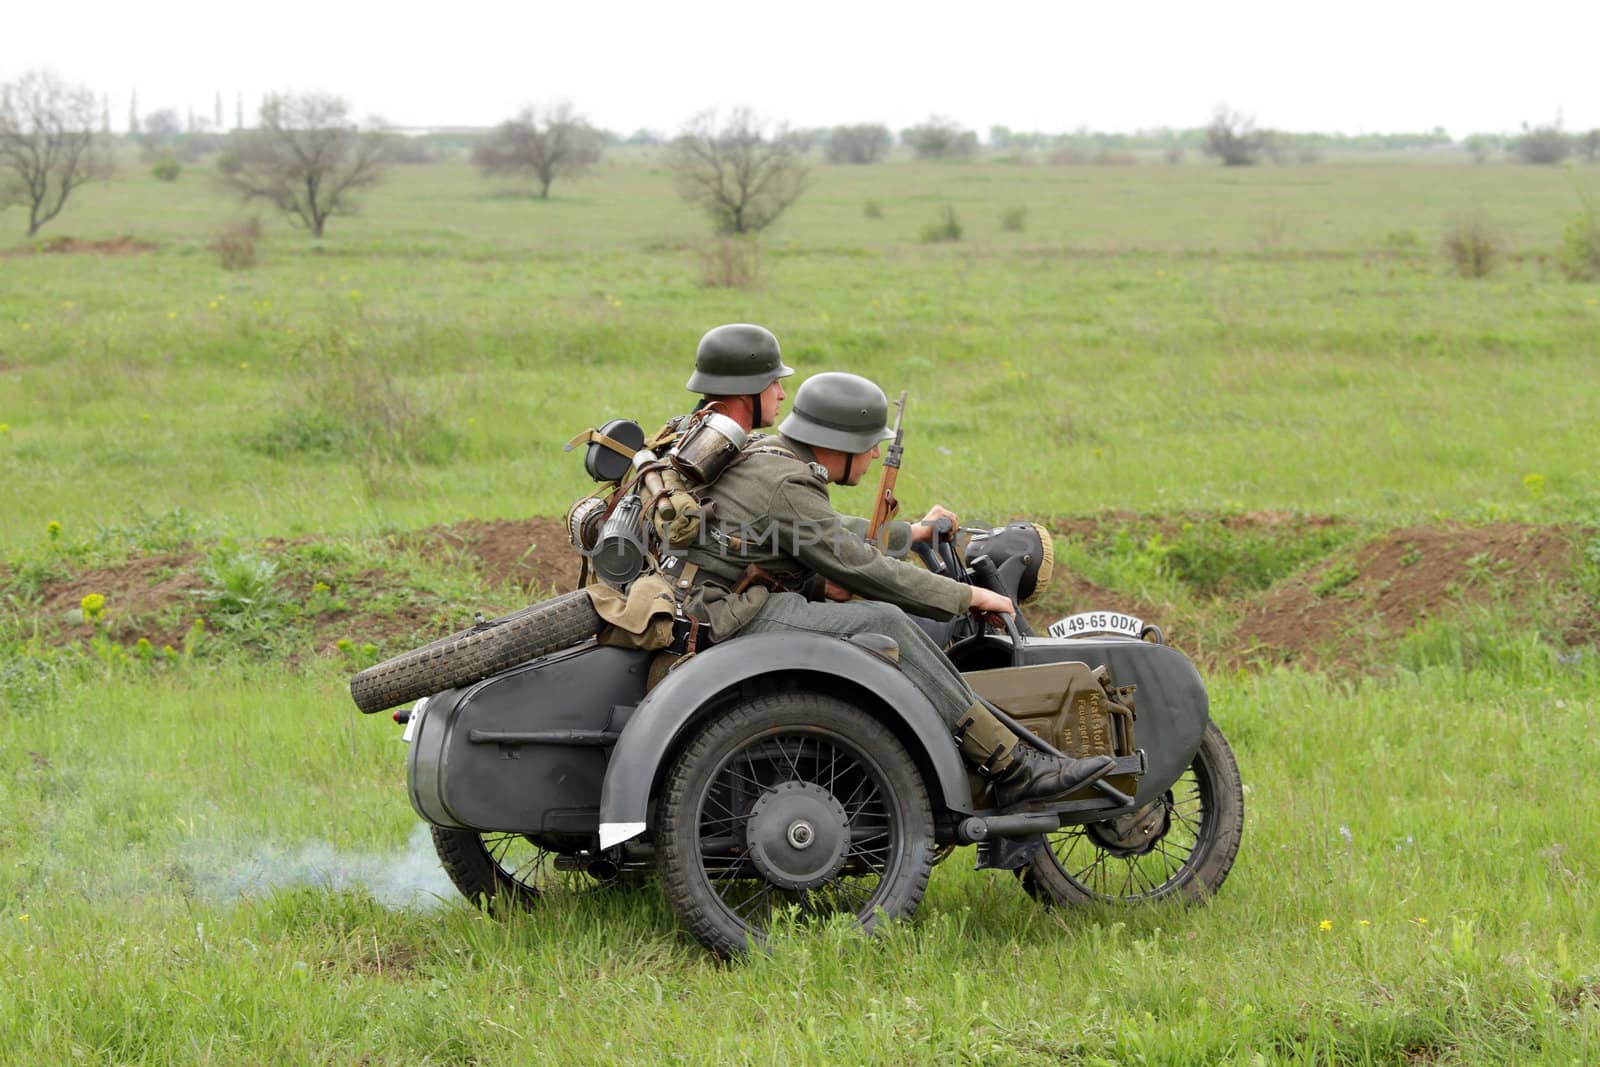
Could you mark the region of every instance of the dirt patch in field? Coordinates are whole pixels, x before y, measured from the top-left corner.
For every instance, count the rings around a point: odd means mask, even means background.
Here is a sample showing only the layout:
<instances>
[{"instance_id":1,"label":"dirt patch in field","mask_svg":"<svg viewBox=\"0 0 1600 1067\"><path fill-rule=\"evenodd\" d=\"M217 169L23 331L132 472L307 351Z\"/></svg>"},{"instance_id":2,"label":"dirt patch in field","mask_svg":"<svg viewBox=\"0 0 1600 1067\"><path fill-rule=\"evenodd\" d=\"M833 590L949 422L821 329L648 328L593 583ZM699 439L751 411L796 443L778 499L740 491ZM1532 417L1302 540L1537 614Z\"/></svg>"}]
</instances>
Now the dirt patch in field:
<instances>
[{"instance_id":1,"label":"dirt patch in field","mask_svg":"<svg viewBox=\"0 0 1600 1067\"><path fill-rule=\"evenodd\" d=\"M11 250L2 254L14 256L40 254L85 254L107 256L124 256L144 254L154 250L157 246L152 243L138 240L128 236L95 241L62 236L35 245Z\"/></svg>"},{"instance_id":2,"label":"dirt patch in field","mask_svg":"<svg viewBox=\"0 0 1600 1067\"><path fill-rule=\"evenodd\" d=\"M566 534L561 519L534 517L525 519L471 520L421 531L417 536L430 556L453 553L468 557L479 570L488 586L506 585L530 595L578 588L581 560Z\"/></svg>"},{"instance_id":3,"label":"dirt patch in field","mask_svg":"<svg viewBox=\"0 0 1600 1067\"><path fill-rule=\"evenodd\" d=\"M1451 524L1397 529L1359 544L1347 545L1259 593L1219 596L1205 619L1189 618L1174 604L1152 603L1099 585L1059 565L1043 600L1023 610L1037 632L1062 615L1094 609L1125 611L1162 627L1168 640L1204 664L1224 668L1288 662L1310 667L1366 666L1378 648L1432 618L1445 618L1471 604L1503 603L1573 646L1600 641L1600 605L1579 592L1574 577L1579 558L1574 539L1593 536L1593 531L1504 523L1478 527ZM199 573L206 551L189 547L78 573L41 588L37 614L49 623L49 640L83 644L95 628L65 621L88 593L106 597L101 631L130 646L141 637L180 648L190 625L206 612L193 593L205 585ZM405 534L396 544L418 550L435 562L472 568L484 589L483 611L511 610L577 586L580 560L567 541L559 518L471 520ZM340 640L385 646L415 637L432 638L461 628L473 605L442 605L428 590L396 588L405 571L377 566L335 578L333 598L349 606L307 619L316 652L335 656ZM1096 538L1136 521L1142 529L1182 528L1184 517L1108 515L1054 522L1056 530ZM1289 513L1259 512L1208 519L1236 529L1296 531L1341 520ZM259 546L270 559L286 544L273 539ZM301 599L308 590L281 586L286 594Z\"/></svg>"},{"instance_id":4,"label":"dirt patch in field","mask_svg":"<svg viewBox=\"0 0 1600 1067\"><path fill-rule=\"evenodd\" d=\"M1488 603L1498 592L1515 603L1557 587L1572 574L1577 557L1569 535L1560 528L1503 523L1479 527L1448 525L1396 529L1276 585L1243 615L1233 637L1241 658L1317 664L1359 665L1374 644L1404 635L1419 624L1471 604ZM1576 617L1569 628L1571 638L1582 639L1583 621Z\"/></svg>"},{"instance_id":5,"label":"dirt patch in field","mask_svg":"<svg viewBox=\"0 0 1600 1067\"><path fill-rule=\"evenodd\" d=\"M337 654L340 640L348 640L358 644L371 643L383 646L389 642L422 634L432 637L443 636L457 628L450 617L437 608L414 603L404 603L380 612L364 611L357 608L324 612L316 617L312 624L314 646L318 652L329 655ZM381 566L365 570L353 580L343 581L335 591L342 598L359 604L379 592L392 589L395 581Z\"/></svg>"},{"instance_id":6,"label":"dirt patch in field","mask_svg":"<svg viewBox=\"0 0 1600 1067\"><path fill-rule=\"evenodd\" d=\"M80 606L86 595L98 594L104 597L103 624L121 633L121 620L167 614L174 605L186 607L195 603L191 591L204 586L196 571L201 556L195 552L178 552L134 559L118 566L88 570L44 589L40 607L44 617L59 619ZM186 625L203 612L196 610L184 614L183 620L155 630L143 629L136 633L129 632L129 644L142 635L157 647L181 644ZM89 639L95 631L91 625L84 623L64 628L62 635L69 642Z\"/></svg>"}]
</instances>

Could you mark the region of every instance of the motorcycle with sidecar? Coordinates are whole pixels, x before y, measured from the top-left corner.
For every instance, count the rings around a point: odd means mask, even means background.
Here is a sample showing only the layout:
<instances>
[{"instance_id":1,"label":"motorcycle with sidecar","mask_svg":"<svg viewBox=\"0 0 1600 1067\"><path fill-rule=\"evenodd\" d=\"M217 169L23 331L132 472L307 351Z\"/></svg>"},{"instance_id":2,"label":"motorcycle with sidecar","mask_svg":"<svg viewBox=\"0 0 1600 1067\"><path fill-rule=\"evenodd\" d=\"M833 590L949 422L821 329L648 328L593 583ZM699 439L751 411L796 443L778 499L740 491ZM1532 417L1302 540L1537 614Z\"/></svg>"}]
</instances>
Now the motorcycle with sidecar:
<instances>
[{"instance_id":1,"label":"motorcycle with sidecar","mask_svg":"<svg viewBox=\"0 0 1600 1067\"><path fill-rule=\"evenodd\" d=\"M602 624L582 589L427 645L356 675L351 689L364 712L416 701L394 714L409 744L405 774L411 803L429 825L443 868L463 895L482 904L533 905L555 889L633 881L657 872L673 910L697 939L718 954L737 954L760 942L776 917L791 912L803 919L845 914L865 930L916 911L934 867L960 846L975 845L977 867L1013 871L1031 895L1050 905L1206 900L1224 881L1238 852L1243 825L1243 792L1234 755L1210 715L1205 687L1192 662L1139 620L1113 613L1082 613L1039 636L1017 614L1003 630L982 618L923 624L977 691L1030 742L1048 751L1113 756L1110 775L1072 797L1020 811L996 810L984 779L968 772L940 715L900 670L893 641L881 636L751 635L685 652L683 625L674 646L654 652L597 642ZM1031 523L941 532L923 563L954 578L1004 591L1018 604L1038 596L1049 579L1050 535Z\"/></svg>"}]
</instances>

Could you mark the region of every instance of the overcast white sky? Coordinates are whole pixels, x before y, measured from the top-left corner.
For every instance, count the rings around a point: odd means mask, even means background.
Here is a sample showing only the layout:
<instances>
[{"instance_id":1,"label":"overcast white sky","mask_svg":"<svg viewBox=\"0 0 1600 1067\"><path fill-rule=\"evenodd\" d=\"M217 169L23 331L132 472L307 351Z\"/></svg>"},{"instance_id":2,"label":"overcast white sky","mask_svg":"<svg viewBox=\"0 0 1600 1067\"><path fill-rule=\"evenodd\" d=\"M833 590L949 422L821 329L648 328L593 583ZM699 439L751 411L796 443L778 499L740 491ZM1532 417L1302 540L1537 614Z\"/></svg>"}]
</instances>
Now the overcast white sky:
<instances>
[{"instance_id":1,"label":"overcast white sky","mask_svg":"<svg viewBox=\"0 0 1600 1067\"><path fill-rule=\"evenodd\" d=\"M494 124L525 104L567 98L593 122L626 134L642 126L669 133L703 107L744 105L801 126L874 121L899 129L937 112L985 133L991 124L1046 131L1202 125L1223 100L1272 128L1349 132L1447 129L1455 136L1550 121L1561 111L1568 129L1600 128L1600 0L1524 0L1520 3L1223 0L1211 3L941 2L672 2L373 3L353 0L265 0L261 4L79 0L59 5L9 3L0 15L0 81L41 65L109 95L114 126L125 125L131 89L143 114L164 106L209 117L218 91L231 124L237 92L251 112L263 91L319 88L349 97L360 115L378 114L401 126Z\"/></svg>"}]
</instances>

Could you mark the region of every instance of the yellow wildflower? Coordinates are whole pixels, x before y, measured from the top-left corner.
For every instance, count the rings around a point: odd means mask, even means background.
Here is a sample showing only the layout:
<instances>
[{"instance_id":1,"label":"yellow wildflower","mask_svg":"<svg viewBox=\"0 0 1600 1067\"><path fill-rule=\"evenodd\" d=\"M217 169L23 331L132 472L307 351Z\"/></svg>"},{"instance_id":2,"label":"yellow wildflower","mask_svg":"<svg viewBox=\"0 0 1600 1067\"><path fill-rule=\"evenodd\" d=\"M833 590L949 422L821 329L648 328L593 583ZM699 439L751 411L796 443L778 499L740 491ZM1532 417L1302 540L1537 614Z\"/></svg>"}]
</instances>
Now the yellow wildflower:
<instances>
[{"instance_id":1,"label":"yellow wildflower","mask_svg":"<svg viewBox=\"0 0 1600 1067\"><path fill-rule=\"evenodd\" d=\"M1329 919L1324 919L1319 924L1319 929L1323 931L1328 931L1332 929L1334 923Z\"/></svg>"},{"instance_id":2,"label":"yellow wildflower","mask_svg":"<svg viewBox=\"0 0 1600 1067\"><path fill-rule=\"evenodd\" d=\"M62 530L61 524L55 520L50 520L47 524L47 534L51 540L56 540L60 537Z\"/></svg>"},{"instance_id":3,"label":"yellow wildflower","mask_svg":"<svg viewBox=\"0 0 1600 1067\"><path fill-rule=\"evenodd\" d=\"M80 602L81 609L86 619L95 620L102 616L105 606L105 597L98 593L91 593L84 596Z\"/></svg>"}]
</instances>

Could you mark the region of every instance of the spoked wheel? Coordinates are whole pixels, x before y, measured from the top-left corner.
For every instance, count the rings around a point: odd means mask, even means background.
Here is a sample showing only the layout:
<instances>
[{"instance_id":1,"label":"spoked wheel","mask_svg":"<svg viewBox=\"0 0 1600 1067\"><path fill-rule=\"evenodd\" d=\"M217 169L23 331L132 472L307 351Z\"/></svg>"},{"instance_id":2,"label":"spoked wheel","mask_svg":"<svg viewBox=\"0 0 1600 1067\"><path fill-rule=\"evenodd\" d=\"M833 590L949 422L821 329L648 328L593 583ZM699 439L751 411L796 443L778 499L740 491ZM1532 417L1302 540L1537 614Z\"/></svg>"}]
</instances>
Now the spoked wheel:
<instances>
[{"instance_id":1,"label":"spoked wheel","mask_svg":"<svg viewBox=\"0 0 1600 1067\"><path fill-rule=\"evenodd\" d=\"M1029 893L1051 904L1074 905L1093 902L1136 903L1176 898L1193 903L1203 903L1222 885L1237 855L1243 828L1242 788L1237 763L1225 739L1214 724L1208 724L1200 747L1187 770L1162 796L1129 816L1070 828L1046 835L1046 844L1020 873Z\"/></svg>"},{"instance_id":2,"label":"spoked wheel","mask_svg":"<svg viewBox=\"0 0 1600 1067\"><path fill-rule=\"evenodd\" d=\"M434 845L445 872L462 895L481 907L492 908L501 900L522 908L530 908L548 894L559 892L579 892L591 890L609 882L581 871L557 869L556 861L559 854L541 847L524 835L516 833L488 833L432 827Z\"/></svg>"},{"instance_id":3,"label":"spoked wheel","mask_svg":"<svg viewBox=\"0 0 1600 1067\"><path fill-rule=\"evenodd\" d=\"M776 918L790 910L803 920L846 914L868 932L881 921L911 914L922 900L933 862L933 823L927 792L917 768L896 738L877 720L841 700L806 692L757 697L716 717L676 760L661 796L659 862L666 896L683 923L705 945L722 955L742 954L751 942L760 943Z\"/></svg>"}]
</instances>

